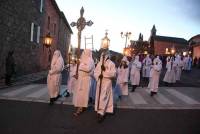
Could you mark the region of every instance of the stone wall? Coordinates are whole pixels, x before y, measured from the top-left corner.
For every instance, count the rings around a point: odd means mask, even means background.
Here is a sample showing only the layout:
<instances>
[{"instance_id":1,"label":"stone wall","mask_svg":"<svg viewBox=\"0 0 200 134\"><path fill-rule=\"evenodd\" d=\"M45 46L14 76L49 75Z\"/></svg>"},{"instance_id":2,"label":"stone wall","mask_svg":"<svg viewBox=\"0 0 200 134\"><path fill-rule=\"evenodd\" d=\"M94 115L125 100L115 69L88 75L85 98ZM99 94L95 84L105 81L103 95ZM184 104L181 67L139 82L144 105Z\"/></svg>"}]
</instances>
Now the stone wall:
<instances>
[{"instance_id":1,"label":"stone wall","mask_svg":"<svg viewBox=\"0 0 200 134\"><path fill-rule=\"evenodd\" d=\"M7 55L10 50L14 50L14 57L16 64L16 76L38 72L43 70L47 70L49 67L49 50L51 50L51 58L55 49L60 49L64 58L66 57L67 49L70 43L71 35L70 27L66 25L66 21L62 21L62 19L60 15L60 11L56 4L55 0L17 0L19 1L13 0L1 0L0 9L0 17L1 15L0 24L0 53L0 79L4 78L5 70L5 60ZM49 32L53 39L52 47L50 49L46 48L43 44L43 39ZM31 40L31 31L33 31L33 40ZM43 7L41 12L41 5L41 1L43 2ZM36 41L38 36L39 41L40 42ZM51 17L49 22L48 17ZM34 27L34 30L30 30ZM40 33L37 36L37 32Z\"/></svg>"},{"instance_id":2,"label":"stone wall","mask_svg":"<svg viewBox=\"0 0 200 134\"><path fill-rule=\"evenodd\" d=\"M59 29L60 29L59 32L58 48L60 50L61 50L62 55L64 59L65 63L67 63L68 55L68 49L71 42L71 32L69 28L67 27L66 22L65 22L63 17L60 18Z\"/></svg>"},{"instance_id":3,"label":"stone wall","mask_svg":"<svg viewBox=\"0 0 200 134\"><path fill-rule=\"evenodd\" d=\"M1 15L0 24L1 37L0 40L1 44L0 51L1 51L0 56L0 78L4 77L5 71L5 59L7 55L9 50L14 50L14 57L16 64L16 75L21 75L29 73L37 72L41 70L40 64L38 63L39 57L39 53L38 53L41 48L41 44L40 43L32 42L30 41L31 33L31 23L33 22L39 26L42 26L42 21L43 13L40 12L40 0L20 0L16 2L16 0L1 0L0 9L0 17Z\"/></svg>"}]
</instances>

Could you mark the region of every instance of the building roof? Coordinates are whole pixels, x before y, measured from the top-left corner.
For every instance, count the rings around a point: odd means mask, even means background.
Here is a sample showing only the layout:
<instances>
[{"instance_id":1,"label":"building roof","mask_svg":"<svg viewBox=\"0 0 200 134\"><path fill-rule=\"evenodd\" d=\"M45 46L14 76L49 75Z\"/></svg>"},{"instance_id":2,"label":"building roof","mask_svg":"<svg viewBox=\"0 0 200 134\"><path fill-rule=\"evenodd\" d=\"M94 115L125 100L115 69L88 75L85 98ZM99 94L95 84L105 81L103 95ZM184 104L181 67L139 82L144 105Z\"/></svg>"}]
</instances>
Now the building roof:
<instances>
[{"instance_id":1,"label":"building roof","mask_svg":"<svg viewBox=\"0 0 200 134\"><path fill-rule=\"evenodd\" d=\"M161 41L169 42L183 44L187 45L188 44L187 40L186 40L183 38L172 37L164 36L160 36L156 35L155 37L154 35L154 40Z\"/></svg>"},{"instance_id":2,"label":"building roof","mask_svg":"<svg viewBox=\"0 0 200 134\"><path fill-rule=\"evenodd\" d=\"M64 22L67 26L71 33L72 35L73 33L73 32L65 16L63 12L61 10L60 15Z\"/></svg>"},{"instance_id":3,"label":"building roof","mask_svg":"<svg viewBox=\"0 0 200 134\"><path fill-rule=\"evenodd\" d=\"M200 34L198 34L194 36L189 39L189 42L194 39L196 38L200 38Z\"/></svg>"},{"instance_id":4,"label":"building roof","mask_svg":"<svg viewBox=\"0 0 200 134\"><path fill-rule=\"evenodd\" d=\"M61 11L60 10L55 0L51 0L52 4L60 17L61 17L68 28L70 31L72 35L73 33L73 32L65 16L63 12Z\"/></svg>"}]
</instances>

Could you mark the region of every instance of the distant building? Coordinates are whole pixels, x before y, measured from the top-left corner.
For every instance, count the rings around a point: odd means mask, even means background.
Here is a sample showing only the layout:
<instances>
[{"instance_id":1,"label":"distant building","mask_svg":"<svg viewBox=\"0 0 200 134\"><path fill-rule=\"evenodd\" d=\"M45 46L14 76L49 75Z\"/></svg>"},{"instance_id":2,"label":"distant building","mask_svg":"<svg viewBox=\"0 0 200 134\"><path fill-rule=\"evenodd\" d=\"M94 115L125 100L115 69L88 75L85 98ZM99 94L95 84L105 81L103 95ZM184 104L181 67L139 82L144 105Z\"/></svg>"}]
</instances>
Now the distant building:
<instances>
[{"instance_id":1,"label":"distant building","mask_svg":"<svg viewBox=\"0 0 200 134\"><path fill-rule=\"evenodd\" d=\"M143 35L140 33L138 40L136 41L131 40L130 43L131 43L130 47L134 49L133 53L136 54L142 54L146 55L147 54L162 55L162 56L171 54L180 53L181 53L189 47L188 44L187 40L186 40L182 38L172 37L156 35L157 30L156 29L155 25L153 25L150 36L149 41L144 41L143 39Z\"/></svg>"},{"instance_id":2,"label":"distant building","mask_svg":"<svg viewBox=\"0 0 200 134\"><path fill-rule=\"evenodd\" d=\"M193 36L189 41L189 43L192 49L192 54L193 58L198 57L196 58L200 58L200 34Z\"/></svg>"},{"instance_id":3,"label":"distant building","mask_svg":"<svg viewBox=\"0 0 200 134\"><path fill-rule=\"evenodd\" d=\"M166 55L176 53L182 53L182 51L186 49L187 47L188 49L188 44L187 40L186 40L183 38L172 37L156 35L156 29L154 24L153 27L151 31L150 40L150 49L151 47L153 52L156 55Z\"/></svg>"},{"instance_id":4,"label":"distant building","mask_svg":"<svg viewBox=\"0 0 200 134\"><path fill-rule=\"evenodd\" d=\"M44 47L43 43L43 39L49 32L53 38L53 42L51 50L51 55L56 48L61 49L62 53L65 59L67 49L70 42L72 31L66 19L63 14L59 9L55 1L56 0L21 0L16 2L16 0L2 0L0 8L0 17L1 15L0 24L0 31L1 29L0 36L1 36L0 40L1 44L0 51L1 51L0 56L0 78L3 78L5 73L5 58L9 51L12 50L14 51L14 57L16 64L16 75L30 74L31 73L38 72L43 70L47 70L48 62L48 49ZM48 20L48 15L50 17Z\"/></svg>"}]
</instances>

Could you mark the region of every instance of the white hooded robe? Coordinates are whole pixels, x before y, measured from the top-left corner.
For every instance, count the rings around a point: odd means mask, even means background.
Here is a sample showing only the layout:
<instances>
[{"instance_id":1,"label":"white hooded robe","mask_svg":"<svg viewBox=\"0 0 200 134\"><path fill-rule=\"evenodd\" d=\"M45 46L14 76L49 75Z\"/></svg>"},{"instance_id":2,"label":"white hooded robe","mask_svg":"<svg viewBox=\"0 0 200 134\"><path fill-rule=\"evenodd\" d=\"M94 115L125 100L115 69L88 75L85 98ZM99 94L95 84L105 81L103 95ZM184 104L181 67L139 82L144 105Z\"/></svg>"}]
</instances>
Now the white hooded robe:
<instances>
[{"instance_id":1,"label":"white hooded robe","mask_svg":"<svg viewBox=\"0 0 200 134\"><path fill-rule=\"evenodd\" d=\"M95 106L95 111L97 111L97 113L103 115L107 112L108 113L113 113L113 95L112 84L112 80L116 75L116 71L115 64L109 59L106 58L109 56L105 56L104 65L106 69L107 70L103 71L103 76L101 88L100 90L100 81L99 76L101 73L102 57L100 61L97 65L94 71L94 75L97 82L96 89ZM99 97L99 93L101 89L100 98ZM98 106L98 102L99 104L99 109Z\"/></svg>"},{"instance_id":2,"label":"white hooded robe","mask_svg":"<svg viewBox=\"0 0 200 134\"><path fill-rule=\"evenodd\" d=\"M152 62L151 57L150 59L148 54L147 56L142 62L143 66L142 71L142 76L145 77L149 78L150 77L150 73Z\"/></svg>"},{"instance_id":3,"label":"white hooded robe","mask_svg":"<svg viewBox=\"0 0 200 134\"><path fill-rule=\"evenodd\" d=\"M125 68L122 66L123 67L118 67L117 72L117 79L116 86L116 90L120 90L120 93L118 94L123 95L128 95L128 84L129 72L129 68L127 68L129 67ZM129 62L128 62L127 58L123 58L122 61L126 62L127 66L128 66Z\"/></svg>"},{"instance_id":4,"label":"white hooded robe","mask_svg":"<svg viewBox=\"0 0 200 134\"><path fill-rule=\"evenodd\" d=\"M88 106L89 94L91 83L91 71L92 71L94 66L94 62L92 58L92 54L91 50L87 49L85 49L82 54L81 57L78 73L78 77L76 85L73 96L73 103L75 107L86 107Z\"/></svg>"},{"instance_id":5,"label":"white hooded robe","mask_svg":"<svg viewBox=\"0 0 200 134\"><path fill-rule=\"evenodd\" d=\"M134 85L139 85L140 81L140 72L142 65L140 61L139 60L139 56L136 56L134 62L132 63L130 76L131 84Z\"/></svg>"},{"instance_id":6,"label":"white hooded robe","mask_svg":"<svg viewBox=\"0 0 200 134\"><path fill-rule=\"evenodd\" d=\"M67 84L67 88L69 93L73 93L73 91L74 91L77 80L74 76L76 75L77 64L70 64L69 71L69 75Z\"/></svg>"},{"instance_id":7,"label":"white hooded robe","mask_svg":"<svg viewBox=\"0 0 200 134\"><path fill-rule=\"evenodd\" d=\"M61 73L64 68L64 62L60 51L58 50L57 49L54 53L51 63L51 67L48 74L47 81L47 85L50 98L54 98L58 96L60 89L61 82L62 78L62 74Z\"/></svg>"},{"instance_id":8,"label":"white hooded robe","mask_svg":"<svg viewBox=\"0 0 200 134\"><path fill-rule=\"evenodd\" d=\"M159 80L162 67L162 63L160 59L159 58L158 56L155 60L154 58L153 64L155 65L152 65L150 75L150 80L148 86L148 88L151 90L149 91L156 92L158 91Z\"/></svg>"}]
</instances>

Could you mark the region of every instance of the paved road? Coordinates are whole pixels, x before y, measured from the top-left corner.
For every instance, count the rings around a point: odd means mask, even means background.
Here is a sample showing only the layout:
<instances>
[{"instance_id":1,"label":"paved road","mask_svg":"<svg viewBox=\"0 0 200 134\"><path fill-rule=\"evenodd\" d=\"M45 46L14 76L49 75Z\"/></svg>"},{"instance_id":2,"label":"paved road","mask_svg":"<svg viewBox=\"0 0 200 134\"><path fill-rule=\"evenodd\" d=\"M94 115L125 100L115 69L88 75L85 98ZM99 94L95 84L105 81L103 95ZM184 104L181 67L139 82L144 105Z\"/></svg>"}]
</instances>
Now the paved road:
<instances>
[{"instance_id":1,"label":"paved road","mask_svg":"<svg viewBox=\"0 0 200 134\"><path fill-rule=\"evenodd\" d=\"M128 96L126 97L122 97L122 99L121 100L114 98L115 102L115 107L122 108L126 108L133 109L137 108L144 109L200 109L200 92L199 88L193 87L160 87L159 93L156 95L152 97L149 94L149 90L146 88L138 87L134 93L130 92ZM38 102L48 103L49 101L47 86L46 84L28 84L30 85L25 85L17 86L0 90L0 99L13 100L27 101ZM65 104L72 105L72 95L67 98L65 97L59 98L59 100L55 103L60 104ZM61 94L66 89L66 85L62 85L61 88Z\"/></svg>"},{"instance_id":2,"label":"paved road","mask_svg":"<svg viewBox=\"0 0 200 134\"><path fill-rule=\"evenodd\" d=\"M8 101L0 100L0 130L1 134L123 134L187 134L200 134L200 128L199 126L200 122L200 110L170 110L134 109L116 109L116 114L107 116L103 123L99 124L96 120L96 115L92 108L84 113L78 118L71 116L74 110L72 106L64 105L56 105L50 106L44 103L26 102Z\"/></svg>"},{"instance_id":3,"label":"paved road","mask_svg":"<svg viewBox=\"0 0 200 134\"><path fill-rule=\"evenodd\" d=\"M172 87L167 87L163 86L158 89L160 89L159 94L153 97L149 97L149 93L146 88L138 87L134 93L130 93L128 97L123 97L121 101L115 100L116 115L112 116L110 114L102 124L98 124L96 121L96 115L92 107L78 118L72 116L74 109L72 106L72 96L67 98L63 97L58 100L56 104L51 107L47 104L49 100L47 92L46 78L33 83L8 87L0 90L0 132L3 134L28 134L36 133L39 134L80 134L108 134L112 133L139 134L199 134L200 130L199 126L200 122L200 103L199 76L197 71L195 74L187 73L183 76L181 84L177 85L177 84ZM66 89L66 76L64 73L62 91Z\"/></svg>"}]
</instances>

